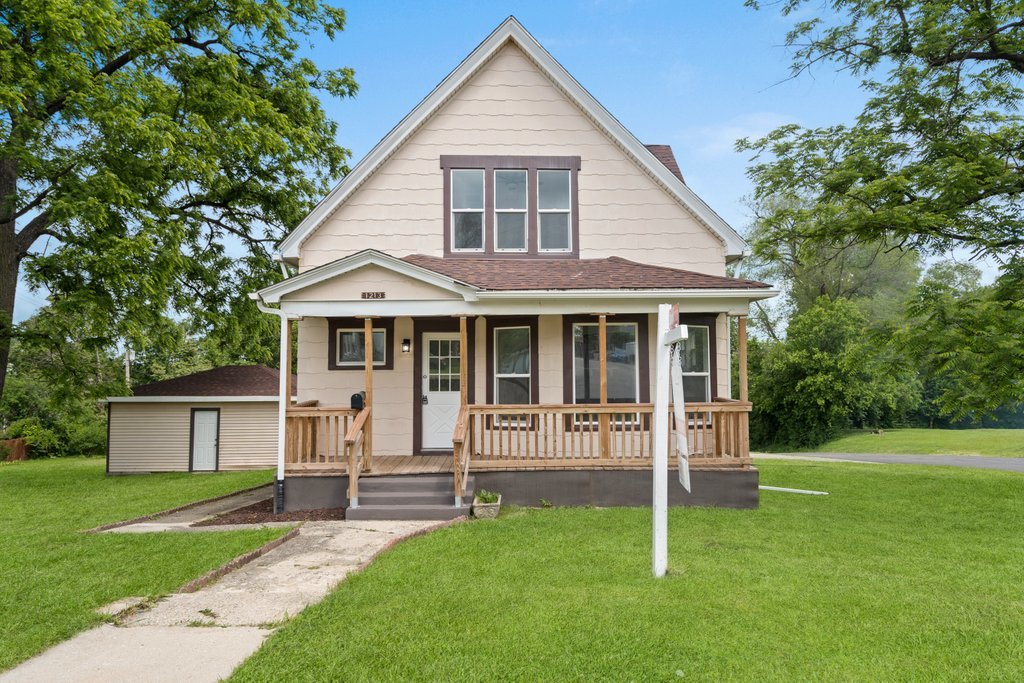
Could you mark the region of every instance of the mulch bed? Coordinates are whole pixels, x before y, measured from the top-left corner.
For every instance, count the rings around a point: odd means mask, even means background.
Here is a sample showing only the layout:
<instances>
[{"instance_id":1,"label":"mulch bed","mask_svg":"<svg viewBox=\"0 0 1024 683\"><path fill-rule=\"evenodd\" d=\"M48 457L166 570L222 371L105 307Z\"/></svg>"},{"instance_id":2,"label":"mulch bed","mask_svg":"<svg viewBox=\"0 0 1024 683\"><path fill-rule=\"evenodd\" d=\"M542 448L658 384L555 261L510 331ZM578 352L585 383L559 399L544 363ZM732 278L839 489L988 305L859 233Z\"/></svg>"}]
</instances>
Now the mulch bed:
<instances>
[{"instance_id":1,"label":"mulch bed","mask_svg":"<svg viewBox=\"0 0 1024 683\"><path fill-rule=\"evenodd\" d=\"M297 511L274 514L272 499L268 499L209 519L194 523L193 527L221 525L256 524L271 522L326 521L345 520L344 508L333 508Z\"/></svg>"}]
</instances>

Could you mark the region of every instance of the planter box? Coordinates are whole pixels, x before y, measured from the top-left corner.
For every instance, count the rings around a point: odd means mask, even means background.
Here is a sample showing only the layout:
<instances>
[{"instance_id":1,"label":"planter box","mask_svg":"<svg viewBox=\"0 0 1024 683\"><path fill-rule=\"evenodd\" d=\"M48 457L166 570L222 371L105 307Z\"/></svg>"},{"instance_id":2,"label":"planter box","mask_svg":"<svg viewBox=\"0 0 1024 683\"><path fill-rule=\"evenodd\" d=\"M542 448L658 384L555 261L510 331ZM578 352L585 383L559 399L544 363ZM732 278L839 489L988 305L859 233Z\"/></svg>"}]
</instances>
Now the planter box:
<instances>
[{"instance_id":1,"label":"planter box","mask_svg":"<svg viewBox=\"0 0 1024 683\"><path fill-rule=\"evenodd\" d=\"M500 494L496 503L482 503L478 499L474 498L472 509L472 515L480 519L493 519L497 517L500 509L502 499Z\"/></svg>"}]
</instances>

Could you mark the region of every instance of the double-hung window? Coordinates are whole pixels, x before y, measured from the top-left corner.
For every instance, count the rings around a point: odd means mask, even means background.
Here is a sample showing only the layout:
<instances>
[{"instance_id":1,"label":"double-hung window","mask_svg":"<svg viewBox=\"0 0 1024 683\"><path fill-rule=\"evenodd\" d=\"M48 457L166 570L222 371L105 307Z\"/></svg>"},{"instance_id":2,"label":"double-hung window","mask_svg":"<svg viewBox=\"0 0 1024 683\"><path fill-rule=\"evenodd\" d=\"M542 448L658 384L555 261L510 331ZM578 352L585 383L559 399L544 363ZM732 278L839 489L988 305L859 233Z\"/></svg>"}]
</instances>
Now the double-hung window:
<instances>
[{"instance_id":1,"label":"double-hung window","mask_svg":"<svg viewBox=\"0 0 1024 683\"><path fill-rule=\"evenodd\" d=\"M544 252L567 252L572 250L571 212L571 179L570 172L565 170L537 170L538 188L539 251Z\"/></svg>"},{"instance_id":2,"label":"double-hung window","mask_svg":"<svg viewBox=\"0 0 1024 683\"><path fill-rule=\"evenodd\" d=\"M639 394L638 329L637 323L616 323L610 322L606 324L607 348L607 394L609 403L637 403ZM600 403L600 332L598 323L574 323L573 328L573 403Z\"/></svg>"},{"instance_id":3,"label":"double-hung window","mask_svg":"<svg viewBox=\"0 0 1024 683\"><path fill-rule=\"evenodd\" d=\"M451 251L479 252L484 250L484 217L485 209L484 170L457 169L451 171Z\"/></svg>"},{"instance_id":4,"label":"double-hung window","mask_svg":"<svg viewBox=\"0 0 1024 683\"><path fill-rule=\"evenodd\" d=\"M497 404L509 405L530 404L532 394L531 328L525 325L515 327L498 327L493 330L494 386L494 399Z\"/></svg>"},{"instance_id":5,"label":"double-hung window","mask_svg":"<svg viewBox=\"0 0 1024 683\"><path fill-rule=\"evenodd\" d=\"M711 398L711 378L709 326L687 325L688 335L686 340L680 344L684 399L687 403L696 402L708 402Z\"/></svg>"},{"instance_id":6,"label":"double-hung window","mask_svg":"<svg viewBox=\"0 0 1024 683\"><path fill-rule=\"evenodd\" d=\"M528 247L527 198L528 194L527 187L528 174L526 170L494 170L494 250L500 252L525 252Z\"/></svg>"}]
</instances>

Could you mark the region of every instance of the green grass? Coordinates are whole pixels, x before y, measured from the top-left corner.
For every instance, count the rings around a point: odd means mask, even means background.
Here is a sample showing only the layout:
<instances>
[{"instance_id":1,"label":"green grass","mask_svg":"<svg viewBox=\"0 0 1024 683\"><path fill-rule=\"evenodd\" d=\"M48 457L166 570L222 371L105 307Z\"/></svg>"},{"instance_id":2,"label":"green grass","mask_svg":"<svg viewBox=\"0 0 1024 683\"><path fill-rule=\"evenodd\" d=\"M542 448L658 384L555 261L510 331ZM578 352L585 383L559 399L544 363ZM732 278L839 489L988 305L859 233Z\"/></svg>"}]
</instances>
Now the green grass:
<instances>
[{"instance_id":1,"label":"green grass","mask_svg":"<svg viewBox=\"0 0 1024 683\"><path fill-rule=\"evenodd\" d=\"M820 447L805 450L816 452L839 453L915 454L955 455L974 455L1008 457L1024 457L1024 429L976 429L960 430L938 429L886 429L883 434L873 434L869 431L860 431L847 434Z\"/></svg>"},{"instance_id":2,"label":"green grass","mask_svg":"<svg viewBox=\"0 0 1024 683\"><path fill-rule=\"evenodd\" d=\"M772 462L761 465L762 483L831 491L827 498L765 491L759 510L673 509L670 515L670 576L658 581L650 576L650 511L642 508L517 510L494 521L465 523L397 546L279 631L233 675L232 681L637 680L1019 680L1024 660L1024 543L1024 477L1010 473L937 467L875 466L809 462Z\"/></svg>"},{"instance_id":3,"label":"green grass","mask_svg":"<svg viewBox=\"0 0 1024 683\"><path fill-rule=\"evenodd\" d=\"M281 529L216 533L84 534L80 531L99 525L134 517L267 482L272 478L267 471L203 475L171 474L105 477L103 458L67 458L0 465L0 671L103 620L94 609L125 596L158 596L283 533Z\"/></svg>"}]
</instances>

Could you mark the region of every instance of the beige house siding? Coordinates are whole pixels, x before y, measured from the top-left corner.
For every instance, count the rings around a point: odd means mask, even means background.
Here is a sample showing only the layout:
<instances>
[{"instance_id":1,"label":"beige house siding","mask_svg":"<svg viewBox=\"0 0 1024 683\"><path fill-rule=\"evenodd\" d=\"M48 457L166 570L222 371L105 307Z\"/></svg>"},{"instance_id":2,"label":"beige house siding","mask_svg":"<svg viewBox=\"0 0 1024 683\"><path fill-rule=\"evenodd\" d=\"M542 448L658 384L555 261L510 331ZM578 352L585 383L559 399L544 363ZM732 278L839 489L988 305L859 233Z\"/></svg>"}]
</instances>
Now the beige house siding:
<instances>
[{"instance_id":1,"label":"beige house siding","mask_svg":"<svg viewBox=\"0 0 1024 683\"><path fill-rule=\"evenodd\" d=\"M363 292L385 292L388 300L404 300L413 301L462 299L458 294L424 283L375 265L368 265L348 273L341 277L336 277L287 295L283 298L289 301L341 301L360 300Z\"/></svg>"},{"instance_id":2,"label":"beige house siding","mask_svg":"<svg viewBox=\"0 0 1024 683\"><path fill-rule=\"evenodd\" d=\"M730 351L728 331L729 319L725 313L717 315L715 333L716 338L716 348L717 394L721 398L730 398L729 383L730 367Z\"/></svg>"},{"instance_id":3,"label":"beige house siding","mask_svg":"<svg viewBox=\"0 0 1024 683\"><path fill-rule=\"evenodd\" d=\"M399 148L300 248L300 270L304 271L338 259L369 246L397 256L419 253L438 256L443 254L443 178L439 163L441 154L581 156L579 188L580 258L617 256L646 263L678 267L715 275L725 275L725 250L720 240L635 163L541 73L520 49L510 44L503 48L461 90Z\"/></svg>"},{"instance_id":4,"label":"beige house siding","mask_svg":"<svg viewBox=\"0 0 1024 683\"><path fill-rule=\"evenodd\" d=\"M112 403L110 407L109 472L116 473L173 471L188 471L191 430L191 412L193 408L220 408L219 470L269 468L275 466L277 450L277 401L270 400L266 402L210 403Z\"/></svg>"}]
</instances>

